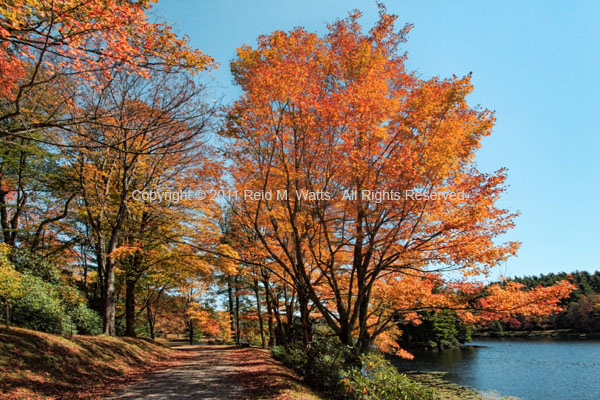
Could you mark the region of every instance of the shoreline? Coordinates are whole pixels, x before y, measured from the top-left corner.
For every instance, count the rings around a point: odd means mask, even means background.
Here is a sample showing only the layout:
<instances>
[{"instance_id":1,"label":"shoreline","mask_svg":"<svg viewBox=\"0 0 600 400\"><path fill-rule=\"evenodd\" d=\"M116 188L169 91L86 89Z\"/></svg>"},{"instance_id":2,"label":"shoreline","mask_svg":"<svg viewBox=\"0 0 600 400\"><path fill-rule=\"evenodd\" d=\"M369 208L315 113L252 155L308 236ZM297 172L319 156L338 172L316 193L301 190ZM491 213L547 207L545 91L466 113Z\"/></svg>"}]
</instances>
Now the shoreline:
<instances>
[{"instance_id":1,"label":"shoreline","mask_svg":"<svg viewBox=\"0 0 600 400\"><path fill-rule=\"evenodd\" d=\"M579 340L600 339L600 332L596 332L586 333L573 331L566 329L560 330L544 330L522 331L486 332L473 332L472 337L473 339L482 338L524 338L541 339L545 338Z\"/></svg>"},{"instance_id":2,"label":"shoreline","mask_svg":"<svg viewBox=\"0 0 600 400\"><path fill-rule=\"evenodd\" d=\"M406 375L411 379L417 382L432 388L437 392L441 399L448 400L487 400L491 399L514 400L521 400L517 397L509 396L503 396L496 392L483 392L471 387L458 384L450 381L445 378L448 372L438 371L403 371L402 373Z\"/></svg>"}]
</instances>

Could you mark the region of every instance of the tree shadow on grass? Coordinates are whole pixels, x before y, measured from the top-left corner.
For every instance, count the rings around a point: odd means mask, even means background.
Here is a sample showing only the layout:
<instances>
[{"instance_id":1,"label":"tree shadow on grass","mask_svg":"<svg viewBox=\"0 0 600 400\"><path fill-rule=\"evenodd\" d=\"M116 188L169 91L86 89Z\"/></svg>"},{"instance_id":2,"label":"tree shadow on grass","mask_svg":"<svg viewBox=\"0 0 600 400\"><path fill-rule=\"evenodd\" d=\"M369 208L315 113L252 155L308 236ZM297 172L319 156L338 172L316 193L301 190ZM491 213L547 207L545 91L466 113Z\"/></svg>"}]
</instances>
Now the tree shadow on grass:
<instances>
[{"instance_id":1,"label":"tree shadow on grass","mask_svg":"<svg viewBox=\"0 0 600 400\"><path fill-rule=\"evenodd\" d=\"M150 341L135 339L119 339L104 337L74 336L68 338L17 328L0 328L0 391L8 395L12 392L25 389L27 391L43 397L81 397L78 393L100 383L110 383L111 380L122 381L128 373L149 368L156 362L173 351Z\"/></svg>"}]
</instances>

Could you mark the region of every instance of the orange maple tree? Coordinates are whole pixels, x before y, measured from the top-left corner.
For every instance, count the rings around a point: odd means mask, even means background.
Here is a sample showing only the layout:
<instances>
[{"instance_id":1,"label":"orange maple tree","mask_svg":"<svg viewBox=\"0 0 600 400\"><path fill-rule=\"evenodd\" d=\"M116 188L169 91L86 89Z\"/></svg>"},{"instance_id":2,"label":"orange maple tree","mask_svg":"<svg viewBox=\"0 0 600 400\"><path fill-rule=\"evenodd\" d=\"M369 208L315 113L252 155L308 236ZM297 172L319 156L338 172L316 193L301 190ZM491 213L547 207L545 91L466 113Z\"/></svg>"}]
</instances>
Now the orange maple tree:
<instances>
[{"instance_id":1,"label":"orange maple tree","mask_svg":"<svg viewBox=\"0 0 600 400\"><path fill-rule=\"evenodd\" d=\"M495 205L505 188L505 170L485 174L477 169L473 159L482 139L491 133L495 118L491 111L469 106L465 98L473 89L470 76L422 79L405 68L406 54L399 50L412 26L396 30L395 17L380 6L380 18L368 34L361 31L359 11L328 26L329 32L322 38L299 27L289 32L278 31L259 37L257 47L242 46L230 68L243 93L231 108L223 135L230 139L231 172L240 200L233 205L236 223L251 231L277 273L288 278L297 293L305 344L311 340L310 309L315 306L321 317L345 345L355 343L365 353L376 338L393 329L400 311L412 313L424 307L476 308L466 301L468 277L488 274L490 269L517 252L519 242L498 243L495 239L513 227L516 214ZM511 287L492 289L482 306L500 311L503 304L539 298L528 294ZM544 303L555 304L568 288L568 284L545 291ZM463 277L460 290L450 284L442 293L438 290L450 272ZM526 312L549 312L541 307ZM474 316L464 311L465 319Z\"/></svg>"}]
</instances>

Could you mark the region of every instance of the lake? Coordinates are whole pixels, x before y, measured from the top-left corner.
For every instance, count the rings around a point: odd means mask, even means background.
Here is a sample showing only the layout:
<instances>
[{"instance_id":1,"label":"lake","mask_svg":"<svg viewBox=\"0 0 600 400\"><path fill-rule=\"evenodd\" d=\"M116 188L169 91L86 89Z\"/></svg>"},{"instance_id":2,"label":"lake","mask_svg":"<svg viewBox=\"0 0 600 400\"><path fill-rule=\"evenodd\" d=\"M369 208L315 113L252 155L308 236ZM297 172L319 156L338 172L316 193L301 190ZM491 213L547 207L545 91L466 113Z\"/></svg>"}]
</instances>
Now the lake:
<instances>
[{"instance_id":1,"label":"lake","mask_svg":"<svg viewBox=\"0 0 600 400\"><path fill-rule=\"evenodd\" d=\"M475 341L467 348L433 352L413 352L415 359L411 361L394 358L393 362L400 370L447 371L446 379L455 383L471 387L483 392L494 392L506 396L514 396L527 400L549 400L557 399L600 400L600 341L522 340L481 339Z\"/></svg>"}]
</instances>

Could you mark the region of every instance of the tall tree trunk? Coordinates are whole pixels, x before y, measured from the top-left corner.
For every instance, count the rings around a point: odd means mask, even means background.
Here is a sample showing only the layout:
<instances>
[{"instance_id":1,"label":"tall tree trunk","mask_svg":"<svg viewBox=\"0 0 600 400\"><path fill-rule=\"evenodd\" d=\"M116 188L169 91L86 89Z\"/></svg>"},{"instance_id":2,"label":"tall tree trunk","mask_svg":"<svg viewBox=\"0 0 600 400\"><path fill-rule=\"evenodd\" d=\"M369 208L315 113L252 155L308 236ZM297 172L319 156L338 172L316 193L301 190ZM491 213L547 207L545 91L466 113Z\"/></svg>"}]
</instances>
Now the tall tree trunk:
<instances>
[{"instance_id":1,"label":"tall tree trunk","mask_svg":"<svg viewBox=\"0 0 600 400\"><path fill-rule=\"evenodd\" d=\"M152 314L151 303L149 298L146 308L147 312L147 318L149 329L150 337L155 340L154 323L154 322Z\"/></svg>"},{"instance_id":2,"label":"tall tree trunk","mask_svg":"<svg viewBox=\"0 0 600 400\"><path fill-rule=\"evenodd\" d=\"M266 302L268 317L269 341L269 347L274 347L276 344L276 336L274 322L273 320L275 312L275 302L273 301L271 291L268 283L268 279L263 275L263 284L265 288L265 294Z\"/></svg>"},{"instance_id":3,"label":"tall tree trunk","mask_svg":"<svg viewBox=\"0 0 600 400\"><path fill-rule=\"evenodd\" d=\"M304 288L300 287L298 293L298 300L300 311L301 322L302 328L302 337L303 343L306 347L312 340L312 329L309 316L308 297L305 292Z\"/></svg>"},{"instance_id":4,"label":"tall tree trunk","mask_svg":"<svg viewBox=\"0 0 600 400\"><path fill-rule=\"evenodd\" d=\"M135 291L140 274L141 269L142 257L141 251L136 251L132 259L126 274L126 306L125 310L126 318L126 335L132 337L136 337L135 328L136 315L135 310Z\"/></svg>"},{"instance_id":5,"label":"tall tree trunk","mask_svg":"<svg viewBox=\"0 0 600 400\"><path fill-rule=\"evenodd\" d=\"M126 330L125 335L131 337L136 337L135 326L135 297L136 279L133 277L128 277L126 281L126 303L125 307L126 321Z\"/></svg>"},{"instance_id":6,"label":"tall tree trunk","mask_svg":"<svg viewBox=\"0 0 600 400\"><path fill-rule=\"evenodd\" d=\"M286 344L295 341L294 325L295 303L295 293L292 287L292 293L288 297L288 286L284 284L284 306L286 314L286 321L285 325L281 323L282 336Z\"/></svg>"},{"instance_id":7,"label":"tall tree trunk","mask_svg":"<svg viewBox=\"0 0 600 400\"><path fill-rule=\"evenodd\" d=\"M240 320L239 321L240 307L239 282L239 281L237 274L234 279L235 284L234 288L235 304L235 311L236 333L236 344L239 346L241 343Z\"/></svg>"},{"instance_id":8,"label":"tall tree trunk","mask_svg":"<svg viewBox=\"0 0 600 400\"><path fill-rule=\"evenodd\" d=\"M258 279L254 279L254 290L256 298L257 306L257 314L259 322L259 327L260 331L262 348L265 349L266 347L266 341L264 329L264 325L263 316L261 310L261 303L259 289Z\"/></svg>"},{"instance_id":9,"label":"tall tree trunk","mask_svg":"<svg viewBox=\"0 0 600 400\"><path fill-rule=\"evenodd\" d=\"M190 319L188 324L189 330L189 344L192 345L194 344L194 325L193 320Z\"/></svg>"},{"instance_id":10,"label":"tall tree trunk","mask_svg":"<svg viewBox=\"0 0 600 400\"><path fill-rule=\"evenodd\" d=\"M231 282L231 278L230 277L227 281L228 301L230 320L230 329L233 341L234 340L235 341L237 337L236 330L235 317L234 306L233 291Z\"/></svg>"},{"instance_id":11,"label":"tall tree trunk","mask_svg":"<svg viewBox=\"0 0 600 400\"><path fill-rule=\"evenodd\" d=\"M105 288L103 316L104 329L103 332L105 335L114 336L116 335L116 322L115 324L116 313L115 276L114 265L111 260L107 260L105 271Z\"/></svg>"},{"instance_id":12,"label":"tall tree trunk","mask_svg":"<svg viewBox=\"0 0 600 400\"><path fill-rule=\"evenodd\" d=\"M5 302L5 324L7 329L11 328L10 327L10 306L8 302L9 301Z\"/></svg>"},{"instance_id":13,"label":"tall tree trunk","mask_svg":"<svg viewBox=\"0 0 600 400\"><path fill-rule=\"evenodd\" d=\"M10 232L9 213L9 208L7 196L9 193L9 191L3 189L3 181L1 173L0 176L0 225L2 229L3 233L3 241L8 244L10 244L11 238Z\"/></svg>"},{"instance_id":14,"label":"tall tree trunk","mask_svg":"<svg viewBox=\"0 0 600 400\"><path fill-rule=\"evenodd\" d=\"M268 320L269 340L269 344L268 342L269 347L273 347L277 345L276 340L275 328L273 319L273 315L272 311L269 306L267 306L269 311L268 313L268 317L267 322Z\"/></svg>"}]
</instances>

